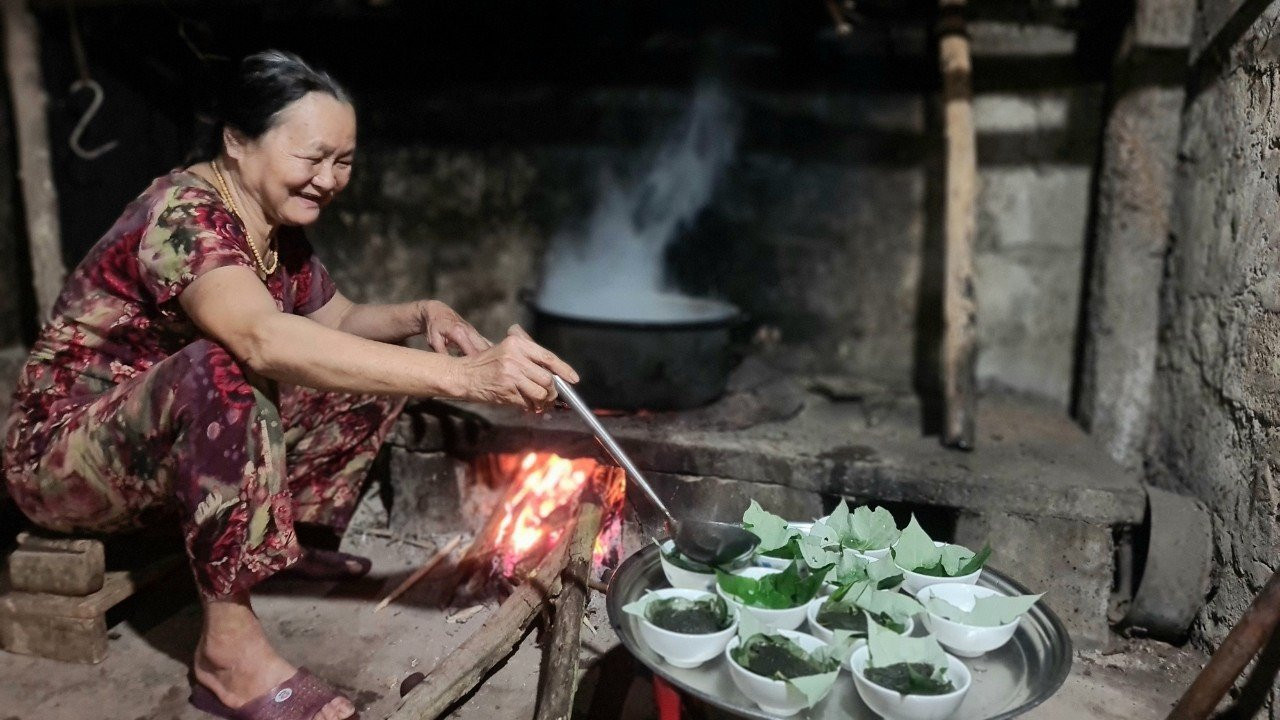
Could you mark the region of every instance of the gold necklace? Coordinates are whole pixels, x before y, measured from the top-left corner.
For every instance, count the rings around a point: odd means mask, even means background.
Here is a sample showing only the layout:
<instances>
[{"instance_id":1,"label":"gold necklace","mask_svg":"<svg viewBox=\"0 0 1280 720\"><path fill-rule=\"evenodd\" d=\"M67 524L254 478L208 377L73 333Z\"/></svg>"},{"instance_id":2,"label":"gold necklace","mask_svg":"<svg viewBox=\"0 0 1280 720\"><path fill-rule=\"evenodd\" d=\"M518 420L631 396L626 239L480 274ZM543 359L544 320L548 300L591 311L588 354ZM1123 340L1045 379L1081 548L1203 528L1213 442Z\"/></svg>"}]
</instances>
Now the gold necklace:
<instances>
[{"instance_id":1,"label":"gold necklace","mask_svg":"<svg viewBox=\"0 0 1280 720\"><path fill-rule=\"evenodd\" d=\"M271 275L279 266L279 254L274 251L268 251L268 258L273 262L269 268L265 264L256 247L253 237L239 212L238 208L232 198L224 178L215 160L211 160L210 164L217 182L219 194L232 213L240 222L243 228L253 257L263 277Z\"/></svg>"}]
</instances>

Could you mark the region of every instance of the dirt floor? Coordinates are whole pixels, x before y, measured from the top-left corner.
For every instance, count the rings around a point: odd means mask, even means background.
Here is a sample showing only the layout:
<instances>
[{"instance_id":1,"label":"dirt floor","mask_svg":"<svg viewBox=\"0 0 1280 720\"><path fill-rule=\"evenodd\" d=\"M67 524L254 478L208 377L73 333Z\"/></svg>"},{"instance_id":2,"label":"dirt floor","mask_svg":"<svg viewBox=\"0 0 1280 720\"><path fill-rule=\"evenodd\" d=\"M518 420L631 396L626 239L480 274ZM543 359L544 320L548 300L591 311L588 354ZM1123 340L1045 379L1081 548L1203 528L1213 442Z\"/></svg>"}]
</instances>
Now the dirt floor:
<instances>
[{"instance_id":1,"label":"dirt floor","mask_svg":"<svg viewBox=\"0 0 1280 720\"><path fill-rule=\"evenodd\" d=\"M412 672L431 668L482 623L493 603L459 623L459 610L441 610L427 605L425 592L412 592L379 614L372 613L376 601L432 552L428 548L358 535L348 540L348 549L373 557L375 571L361 583L343 585L274 581L265 586L255 603L263 622L285 656L304 664L348 693L367 719L386 718L397 704L399 682ZM186 667L199 630L199 613L190 588L181 579L122 608L126 617L113 626L109 657L98 666L80 666L0 653L0 720L200 720L206 716L187 705ZM1163 717L1205 658L1195 653L1152 642L1124 641L1114 653L1078 653L1069 679L1053 699L1024 717L1054 720L1088 718L1126 720ZM540 653L531 635L506 665L450 717L460 720L516 720L533 717ZM604 653L616 644L597 597L582 636L590 654ZM625 704L627 720L654 717L645 683L636 683Z\"/></svg>"}]
</instances>

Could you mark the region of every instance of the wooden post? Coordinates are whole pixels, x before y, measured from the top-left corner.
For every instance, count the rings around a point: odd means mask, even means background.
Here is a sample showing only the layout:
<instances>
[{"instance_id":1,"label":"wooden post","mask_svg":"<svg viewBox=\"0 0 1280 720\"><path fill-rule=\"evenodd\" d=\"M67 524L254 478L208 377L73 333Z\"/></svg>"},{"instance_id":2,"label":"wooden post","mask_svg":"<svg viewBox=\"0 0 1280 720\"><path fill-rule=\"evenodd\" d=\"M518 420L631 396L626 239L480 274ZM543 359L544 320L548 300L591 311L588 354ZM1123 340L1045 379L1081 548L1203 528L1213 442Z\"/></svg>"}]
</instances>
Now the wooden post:
<instances>
[{"instance_id":1,"label":"wooden post","mask_svg":"<svg viewBox=\"0 0 1280 720\"><path fill-rule=\"evenodd\" d=\"M50 156L46 109L47 102L39 59L39 33L35 18L29 11L25 0L0 0L3 8L5 59L13 107L18 147L19 168L36 300L41 322L49 318L66 273L61 251L61 237L57 199Z\"/></svg>"},{"instance_id":2,"label":"wooden post","mask_svg":"<svg viewBox=\"0 0 1280 720\"><path fill-rule=\"evenodd\" d=\"M973 243L976 232L976 133L973 119L970 46L963 15L967 0L940 0L940 60L944 106L946 207L944 216L945 262L943 313L942 371L945 408L944 443L963 449L973 449L975 439L976 391L976 304L973 265Z\"/></svg>"},{"instance_id":3,"label":"wooden post","mask_svg":"<svg viewBox=\"0 0 1280 720\"><path fill-rule=\"evenodd\" d=\"M581 651L580 636L585 607L589 591L587 585L596 539L602 520L601 505L585 500L580 507L578 520L569 544L569 557L566 569L562 576L562 590L558 599L548 650L548 658L540 680L541 690L536 720L569 720L578 683L579 656Z\"/></svg>"}]
</instances>

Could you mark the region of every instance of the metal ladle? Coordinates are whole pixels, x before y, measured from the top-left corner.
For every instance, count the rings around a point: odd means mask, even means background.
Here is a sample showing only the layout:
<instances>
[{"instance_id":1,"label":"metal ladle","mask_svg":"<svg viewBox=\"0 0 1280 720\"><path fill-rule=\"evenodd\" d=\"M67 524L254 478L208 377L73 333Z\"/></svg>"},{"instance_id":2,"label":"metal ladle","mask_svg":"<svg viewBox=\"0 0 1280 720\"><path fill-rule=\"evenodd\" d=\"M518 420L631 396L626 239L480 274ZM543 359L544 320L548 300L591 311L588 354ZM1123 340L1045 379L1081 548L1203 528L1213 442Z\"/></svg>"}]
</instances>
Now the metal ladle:
<instances>
[{"instance_id":1,"label":"metal ladle","mask_svg":"<svg viewBox=\"0 0 1280 720\"><path fill-rule=\"evenodd\" d=\"M760 542L755 535L735 524L698 520L677 521L658 497L638 469L572 387L559 377L553 375L553 382L558 393L589 427L607 452L645 493L650 500L665 515L667 531L678 551L693 561L712 566L720 565L747 555Z\"/></svg>"}]
</instances>

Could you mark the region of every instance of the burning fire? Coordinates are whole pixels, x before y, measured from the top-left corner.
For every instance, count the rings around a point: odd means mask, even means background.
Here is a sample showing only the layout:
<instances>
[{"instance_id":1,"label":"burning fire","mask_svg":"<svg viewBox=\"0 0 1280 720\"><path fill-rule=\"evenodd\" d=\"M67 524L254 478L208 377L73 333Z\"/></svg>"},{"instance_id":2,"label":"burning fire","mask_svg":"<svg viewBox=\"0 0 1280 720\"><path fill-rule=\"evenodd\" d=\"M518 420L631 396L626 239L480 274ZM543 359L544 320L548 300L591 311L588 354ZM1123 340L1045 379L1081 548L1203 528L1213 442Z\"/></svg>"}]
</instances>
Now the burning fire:
<instances>
[{"instance_id":1,"label":"burning fire","mask_svg":"<svg viewBox=\"0 0 1280 720\"><path fill-rule=\"evenodd\" d=\"M501 551L502 572L509 577L523 560L553 546L560 538L569 522L580 494L590 481L597 489L604 514L604 524L596 542L594 559L599 562L610 549L615 547L620 528L620 509L625 496L625 473L619 468L601 464L590 458L567 459L551 453L530 452L519 457L518 465L510 473L513 491L507 493L500 510L502 517L494 537L494 546Z\"/></svg>"}]
</instances>

